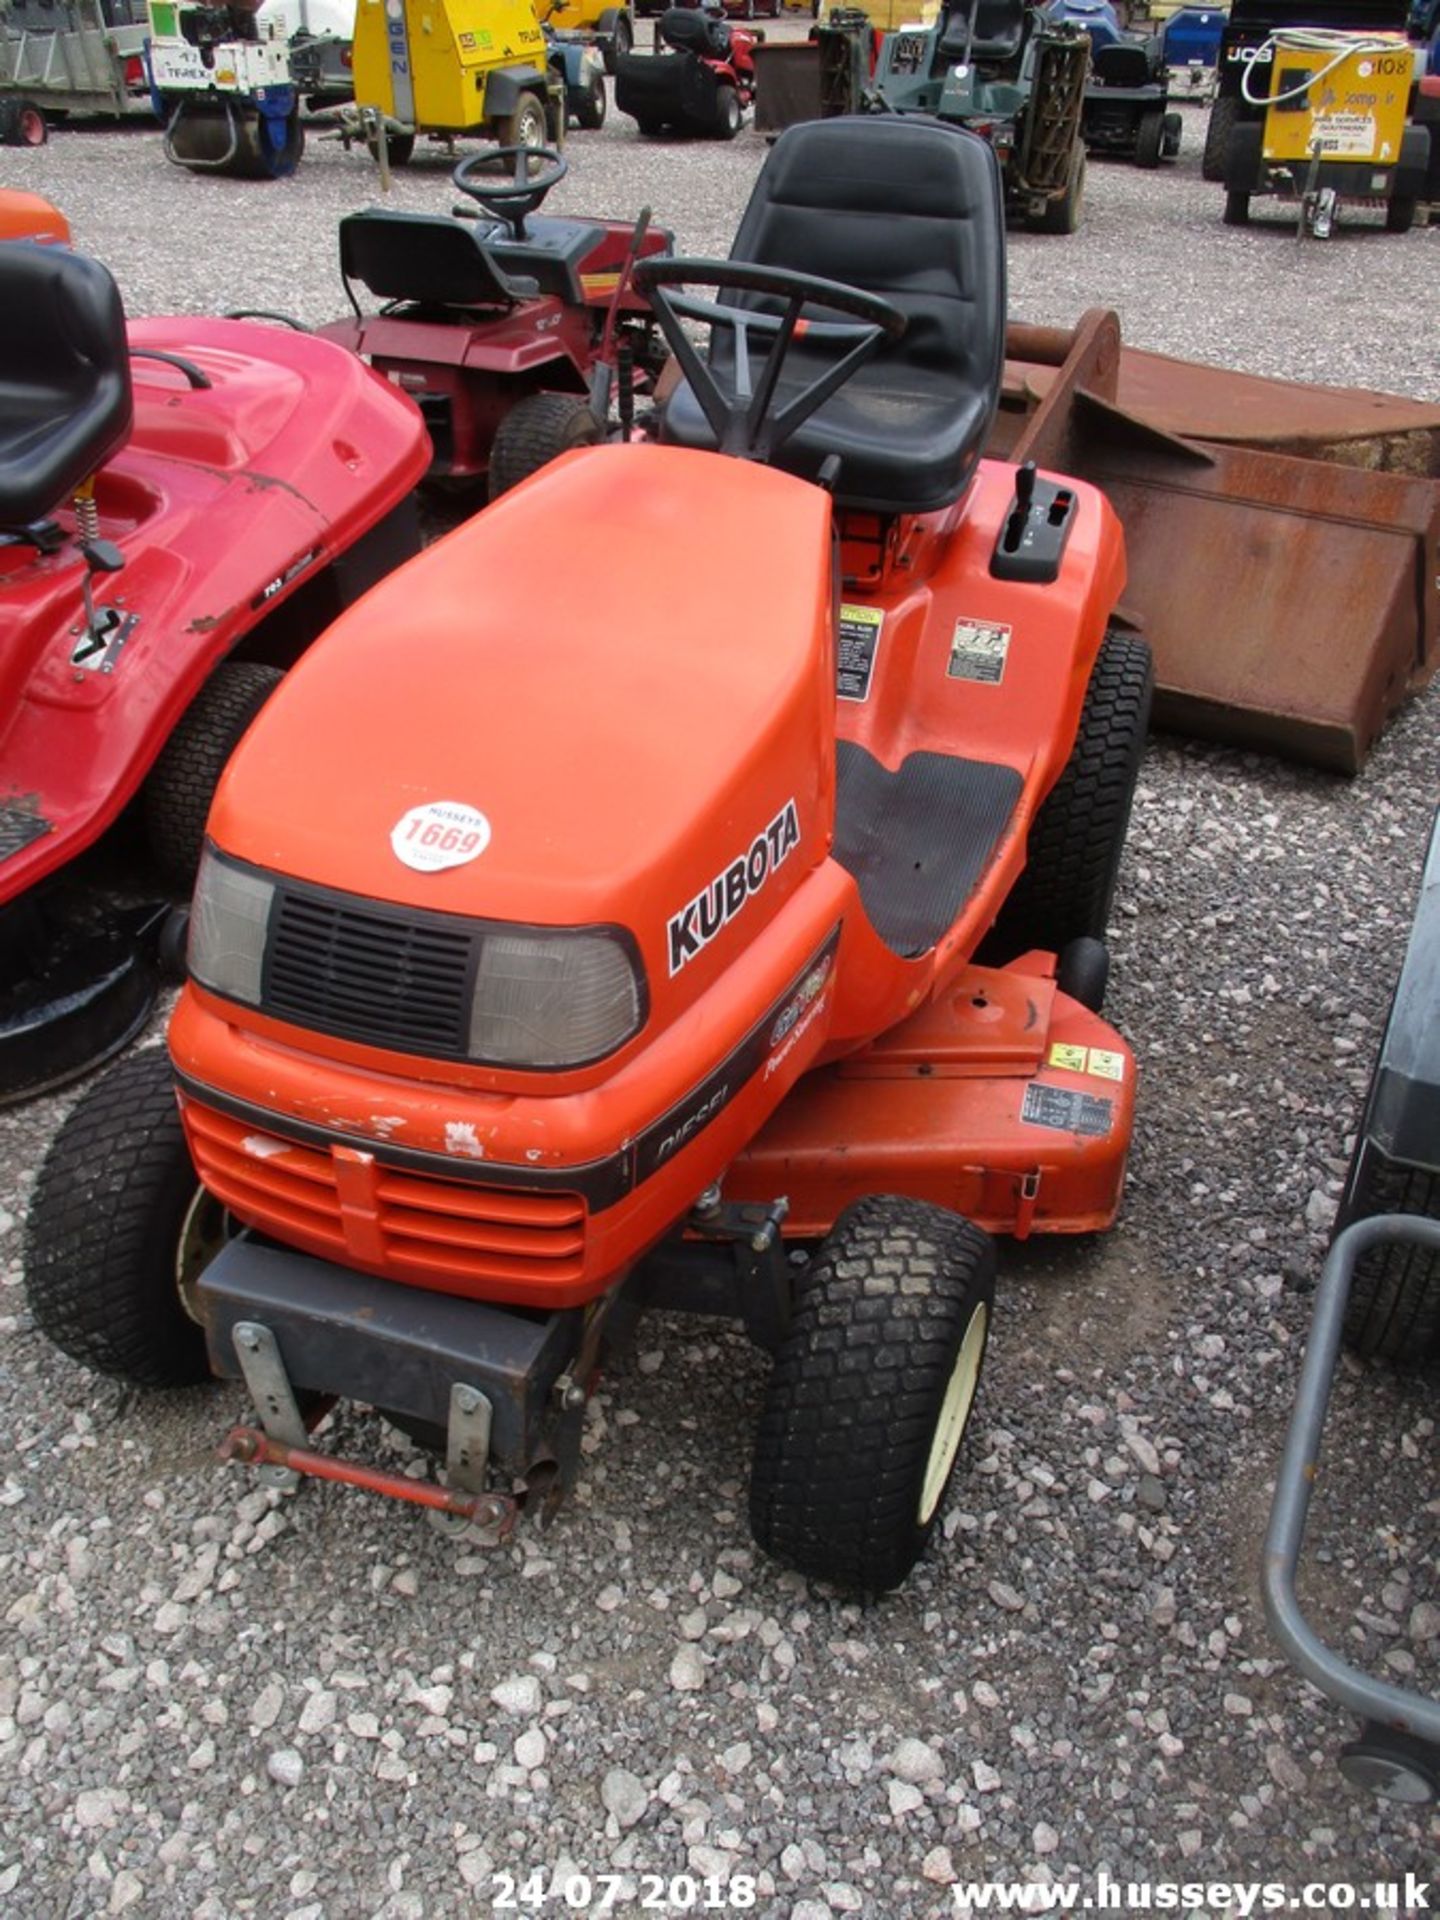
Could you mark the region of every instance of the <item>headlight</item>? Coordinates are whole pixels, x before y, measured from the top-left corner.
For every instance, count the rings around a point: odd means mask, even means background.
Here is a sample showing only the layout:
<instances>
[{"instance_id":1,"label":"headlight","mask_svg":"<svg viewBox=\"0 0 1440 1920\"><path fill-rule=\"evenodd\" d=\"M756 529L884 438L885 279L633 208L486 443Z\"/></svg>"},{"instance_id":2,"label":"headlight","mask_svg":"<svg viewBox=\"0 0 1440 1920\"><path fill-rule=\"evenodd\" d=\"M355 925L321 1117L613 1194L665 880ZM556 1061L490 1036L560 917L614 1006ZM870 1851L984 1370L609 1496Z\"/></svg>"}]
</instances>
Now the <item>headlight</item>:
<instances>
[{"instance_id":1,"label":"headlight","mask_svg":"<svg viewBox=\"0 0 1440 1920\"><path fill-rule=\"evenodd\" d=\"M557 933L487 929L481 937L467 1048L470 1058L499 1065L558 1068L591 1062L615 1050L639 1028L642 1012L639 978L621 941L605 933Z\"/></svg>"},{"instance_id":2,"label":"headlight","mask_svg":"<svg viewBox=\"0 0 1440 1920\"><path fill-rule=\"evenodd\" d=\"M224 996L252 1005L260 1004L263 967L270 915L275 893L275 883L255 871L232 864L207 846L202 856L195 887L189 931L188 956L189 971L200 984Z\"/></svg>"}]
</instances>

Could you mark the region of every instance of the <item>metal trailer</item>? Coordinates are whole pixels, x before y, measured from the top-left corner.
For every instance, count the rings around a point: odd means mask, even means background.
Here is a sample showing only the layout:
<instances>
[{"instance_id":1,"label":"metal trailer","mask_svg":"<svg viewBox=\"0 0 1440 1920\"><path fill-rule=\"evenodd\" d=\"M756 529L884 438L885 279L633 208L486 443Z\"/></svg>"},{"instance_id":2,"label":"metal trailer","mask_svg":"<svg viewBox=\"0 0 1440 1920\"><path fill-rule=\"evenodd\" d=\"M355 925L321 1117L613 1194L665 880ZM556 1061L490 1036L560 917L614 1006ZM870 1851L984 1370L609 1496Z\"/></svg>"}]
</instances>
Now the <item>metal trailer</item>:
<instances>
[{"instance_id":1,"label":"metal trailer","mask_svg":"<svg viewBox=\"0 0 1440 1920\"><path fill-rule=\"evenodd\" d=\"M147 26L143 0L0 0L0 102L32 102L45 115L152 116L152 110L143 63Z\"/></svg>"}]
</instances>

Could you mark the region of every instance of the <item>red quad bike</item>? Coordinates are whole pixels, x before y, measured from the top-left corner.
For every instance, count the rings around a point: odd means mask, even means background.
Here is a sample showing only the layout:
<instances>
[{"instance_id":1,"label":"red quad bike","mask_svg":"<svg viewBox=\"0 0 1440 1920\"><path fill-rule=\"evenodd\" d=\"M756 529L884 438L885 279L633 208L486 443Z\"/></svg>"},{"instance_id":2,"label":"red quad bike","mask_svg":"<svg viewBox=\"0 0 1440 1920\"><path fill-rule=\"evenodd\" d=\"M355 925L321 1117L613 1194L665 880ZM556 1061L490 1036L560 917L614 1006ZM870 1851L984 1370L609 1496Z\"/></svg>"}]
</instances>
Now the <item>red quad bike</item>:
<instances>
[{"instance_id":1,"label":"red quad bike","mask_svg":"<svg viewBox=\"0 0 1440 1920\"><path fill-rule=\"evenodd\" d=\"M1002 184L988 145L929 120L849 117L789 129L764 165L729 261L645 260L636 271L684 372L652 440L568 453L378 587L297 665L244 740L218 789L191 917L189 970L168 1043L125 1060L74 1111L47 1158L31 1212L26 1282L38 1324L72 1356L145 1385L244 1379L258 1413L226 1443L229 1457L373 1487L505 1537L522 1504L550 1511L576 1475L585 1405L606 1354L643 1307L733 1315L775 1355L755 1441L749 1514L759 1544L806 1573L867 1594L899 1584L933 1530L979 1381L992 1301L995 1233L1093 1233L1115 1218L1132 1124L1136 1066L1126 1042L1100 1018L1107 920L1145 728L1151 671L1144 643L1109 627L1125 573L1121 526L1094 487L980 458L1001 386L1005 308ZM422 1482L323 1452L311 1429L336 1395L367 1401L444 1452L447 1484ZM718 304L680 293L682 281L721 290Z\"/></svg>"},{"instance_id":2,"label":"red quad bike","mask_svg":"<svg viewBox=\"0 0 1440 1920\"><path fill-rule=\"evenodd\" d=\"M320 334L360 355L419 402L433 445L430 478L462 483L489 475L492 494L504 491L557 453L602 437L617 371L625 394L647 391L664 357L648 304L630 285L634 260L672 251L671 235L647 223L534 216L547 194L569 170L562 156L551 150L507 146L463 159L452 178L488 220L366 209L340 221L340 267L356 316L324 326ZM351 289L357 280L384 304L378 314L363 315Z\"/></svg>"},{"instance_id":3,"label":"red quad bike","mask_svg":"<svg viewBox=\"0 0 1440 1920\"><path fill-rule=\"evenodd\" d=\"M659 22L658 35L671 52L645 55L630 53L616 59L615 100L617 110L635 120L642 135L656 135L667 129L683 134L730 140L739 132L755 86L753 51L762 33L728 25L720 12L671 7Z\"/></svg>"},{"instance_id":4,"label":"red quad bike","mask_svg":"<svg viewBox=\"0 0 1440 1920\"><path fill-rule=\"evenodd\" d=\"M424 426L410 402L328 343L214 319L155 319L127 326L118 290L104 266L60 245L0 243L0 726L0 1102L64 1081L124 1044L145 1020L158 989L159 935L171 889L189 894L210 798L229 749L300 649L387 569L419 548L412 490L426 463Z\"/></svg>"}]
</instances>

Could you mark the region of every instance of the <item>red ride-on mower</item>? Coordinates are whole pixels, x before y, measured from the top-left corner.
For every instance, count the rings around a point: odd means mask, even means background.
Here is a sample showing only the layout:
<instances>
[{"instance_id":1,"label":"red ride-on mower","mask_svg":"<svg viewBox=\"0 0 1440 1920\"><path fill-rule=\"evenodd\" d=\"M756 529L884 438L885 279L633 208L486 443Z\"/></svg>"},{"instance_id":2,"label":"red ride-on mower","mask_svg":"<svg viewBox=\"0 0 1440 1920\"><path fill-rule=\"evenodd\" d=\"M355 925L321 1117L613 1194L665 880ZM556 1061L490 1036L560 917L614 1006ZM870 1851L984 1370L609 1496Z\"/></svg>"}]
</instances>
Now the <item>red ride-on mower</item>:
<instances>
[{"instance_id":1,"label":"red ride-on mower","mask_svg":"<svg viewBox=\"0 0 1440 1920\"><path fill-rule=\"evenodd\" d=\"M1135 1066L1127 1043L1100 1018L1105 928L1146 723L1148 650L1108 626L1125 577L1121 527L1094 487L980 458L1001 387L1005 309L1003 213L997 161L983 141L927 120L877 116L793 127L767 159L729 261L645 260L636 271L685 374L652 441L588 447L561 458L368 595L286 679L231 762L212 809L170 1050L137 1054L89 1092L55 1141L32 1204L26 1280L37 1321L72 1356L145 1385L243 1378L258 1414L227 1441L229 1457L370 1486L506 1534L523 1503L549 1512L576 1475L585 1403L607 1349L647 1306L735 1315L775 1356L754 1450L750 1521L764 1549L843 1588L879 1593L901 1582L934 1526L981 1374L995 1273L991 1233L1095 1232L1115 1218L1132 1124ZM335 1395L368 1401L445 1453L448 1485L421 1482L322 1452L310 1431ZM680 294L682 280L720 289L718 305Z\"/></svg>"},{"instance_id":2,"label":"red ride-on mower","mask_svg":"<svg viewBox=\"0 0 1440 1920\"><path fill-rule=\"evenodd\" d=\"M658 25L658 35L671 52L646 55L631 53L616 60L615 99L617 110L635 120L642 135L656 135L668 129L683 134L730 140L740 131L755 88L753 50L764 34L729 25L718 5L714 8L670 7Z\"/></svg>"},{"instance_id":3,"label":"red ride-on mower","mask_svg":"<svg viewBox=\"0 0 1440 1920\"><path fill-rule=\"evenodd\" d=\"M431 478L464 483L489 474L492 493L502 492L559 452L602 437L614 375L624 361L626 393L647 392L664 357L648 305L629 284L634 260L671 251L671 235L647 223L535 216L547 193L567 172L567 162L553 149L505 147L471 155L454 169L454 185L476 202L485 220L368 209L340 221L341 270L356 316L321 328L322 336L349 348L409 393L419 403L433 442ZM378 314L363 315L351 289L357 280L384 304Z\"/></svg>"},{"instance_id":4,"label":"red ride-on mower","mask_svg":"<svg viewBox=\"0 0 1440 1920\"><path fill-rule=\"evenodd\" d=\"M0 243L0 754L0 1102L66 1079L124 1043L146 1018L157 989L157 942L171 887L189 894L213 788L230 749L291 660L336 614L418 545L412 490L427 459L423 425L410 402L328 343L224 321L160 319L126 325L118 289L101 264L58 245Z\"/></svg>"}]
</instances>

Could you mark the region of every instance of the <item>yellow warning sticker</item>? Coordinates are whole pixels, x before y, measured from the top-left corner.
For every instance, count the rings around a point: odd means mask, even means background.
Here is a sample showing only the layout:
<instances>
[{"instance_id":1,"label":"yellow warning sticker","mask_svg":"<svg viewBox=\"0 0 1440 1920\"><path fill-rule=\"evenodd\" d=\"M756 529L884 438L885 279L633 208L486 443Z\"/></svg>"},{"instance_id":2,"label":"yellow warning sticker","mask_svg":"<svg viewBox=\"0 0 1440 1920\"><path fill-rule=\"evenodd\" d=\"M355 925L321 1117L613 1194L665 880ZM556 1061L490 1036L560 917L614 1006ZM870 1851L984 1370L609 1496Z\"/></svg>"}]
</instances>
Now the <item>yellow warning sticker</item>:
<instances>
[{"instance_id":1,"label":"yellow warning sticker","mask_svg":"<svg viewBox=\"0 0 1440 1920\"><path fill-rule=\"evenodd\" d=\"M1124 1079L1124 1055L1116 1051L1057 1042L1051 1045L1048 1057L1048 1065L1065 1070L1118 1082Z\"/></svg>"}]
</instances>

